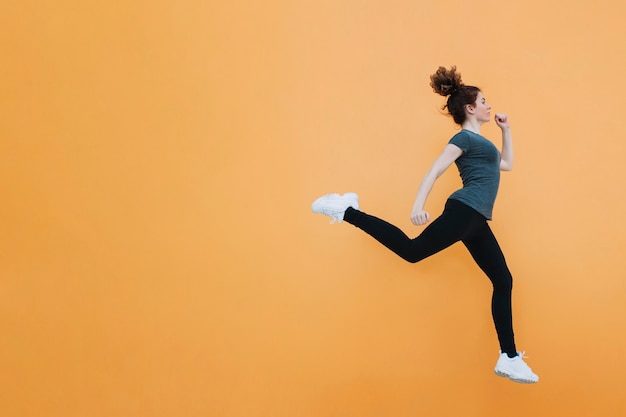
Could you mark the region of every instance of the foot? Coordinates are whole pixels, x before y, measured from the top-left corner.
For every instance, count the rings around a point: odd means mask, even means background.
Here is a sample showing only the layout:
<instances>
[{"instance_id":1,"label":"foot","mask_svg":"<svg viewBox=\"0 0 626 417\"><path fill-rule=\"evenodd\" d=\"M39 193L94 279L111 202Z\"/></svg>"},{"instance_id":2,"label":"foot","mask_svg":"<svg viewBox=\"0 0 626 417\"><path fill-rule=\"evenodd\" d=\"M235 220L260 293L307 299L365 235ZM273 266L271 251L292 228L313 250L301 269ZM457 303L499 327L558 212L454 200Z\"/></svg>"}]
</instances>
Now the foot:
<instances>
[{"instance_id":1,"label":"foot","mask_svg":"<svg viewBox=\"0 0 626 417\"><path fill-rule=\"evenodd\" d=\"M332 218L331 223L338 222L342 222L345 211L349 206L355 209L359 209L358 202L358 195L354 193L347 193L343 195L333 194L324 195L313 202L312 207L312 212L323 214Z\"/></svg>"},{"instance_id":2,"label":"foot","mask_svg":"<svg viewBox=\"0 0 626 417\"><path fill-rule=\"evenodd\" d=\"M496 365L495 370L496 375L507 378L514 382L527 384L538 383L539 378L524 361L523 358L524 353L517 352L519 353L513 358L509 358L506 353L501 353Z\"/></svg>"}]
</instances>

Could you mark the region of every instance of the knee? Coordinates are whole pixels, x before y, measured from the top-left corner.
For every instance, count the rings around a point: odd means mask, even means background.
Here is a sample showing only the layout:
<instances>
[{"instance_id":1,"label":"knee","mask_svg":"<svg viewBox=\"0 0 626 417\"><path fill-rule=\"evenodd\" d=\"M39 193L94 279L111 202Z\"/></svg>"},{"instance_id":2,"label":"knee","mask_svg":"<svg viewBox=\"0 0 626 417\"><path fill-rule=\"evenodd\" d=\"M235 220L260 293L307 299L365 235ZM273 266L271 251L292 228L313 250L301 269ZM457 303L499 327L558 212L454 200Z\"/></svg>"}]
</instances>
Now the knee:
<instances>
[{"instance_id":1,"label":"knee","mask_svg":"<svg viewBox=\"0 0 626 417\"><path fill-rule=\"evenodd\" d=\"M494 291L505 293L510 293L512 292L513 282L512 278L510 274L505 274L507 275L501 276L500 275L499 279L493 280L493 283Z\"/></svg>"},{"instance_id":2,"label":"knee","mask_svg":"<svg viewBox=\"0 0 626 417\"><path fill-rule=\"evenodd\" d=\"M402 254L401 257L406 261L412 264L413 264L417 263L423 259L423 257L417 256L414 254L409 253L407 254Z\"/></svg>"}]
</instances>

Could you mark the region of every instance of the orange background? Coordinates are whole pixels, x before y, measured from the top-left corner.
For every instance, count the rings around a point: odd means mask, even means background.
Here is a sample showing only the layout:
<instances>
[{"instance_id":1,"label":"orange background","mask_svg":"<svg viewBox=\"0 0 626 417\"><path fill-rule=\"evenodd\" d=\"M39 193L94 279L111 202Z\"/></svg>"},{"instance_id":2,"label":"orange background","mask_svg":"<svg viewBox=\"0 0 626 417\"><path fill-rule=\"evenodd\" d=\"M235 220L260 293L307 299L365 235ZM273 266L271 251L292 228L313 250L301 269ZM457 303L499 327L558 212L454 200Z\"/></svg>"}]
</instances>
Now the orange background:
<instances>
[{"instance_id":1,"label":"orange background","mask_svg":"<svg viewBox=\"0 0 626 417\"><path fill-rule=\"evenodd\" d=\"M1 236L0 243L0 414L4 416L209 416L242 417L497 416L616 416L625 414L624 388L626 332L624 155L626 130L623 123L626 59L625 3L621 1L359 1L76 1L38 2L5 0L0 7ZM515 277L514 318L518 345L542 379L537 386L520 386L492 375L498 348L489 311L490 285L460 244L417 265L406 264L350 225L327 225L329 219L310 213L310 202L323 193L357 191L364 210L391 220L413 236L421 231L408 218L420 180L456 128L441 112L442 98L432 93L428 77L440 65L457 65L467 83L480 86L495 110L510 114L517 160L514 172L504 173L493 225ZM438 182L426 206L435 216L460 181L453 167ZM491 122L482 131L499 145L499 129Z\"/></svg>"}]
</instances>

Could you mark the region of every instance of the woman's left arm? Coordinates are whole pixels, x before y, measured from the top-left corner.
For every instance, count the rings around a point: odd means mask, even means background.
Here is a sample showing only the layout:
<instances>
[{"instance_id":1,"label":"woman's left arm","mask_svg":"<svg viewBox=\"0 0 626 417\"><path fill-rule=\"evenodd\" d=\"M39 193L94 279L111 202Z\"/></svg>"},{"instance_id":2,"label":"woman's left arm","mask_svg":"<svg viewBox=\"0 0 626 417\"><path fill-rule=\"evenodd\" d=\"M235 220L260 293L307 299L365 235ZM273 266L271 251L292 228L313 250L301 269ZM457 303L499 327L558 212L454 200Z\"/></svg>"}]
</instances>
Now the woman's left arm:
<instances>
[{"instance_id":1,"label":"woman's left arm","mask_svg":"<svg viewBox=\"0 0 626 417\"><path fill-rule=\"evenodd\" d=\"M495 115L495 121L497 125L501 128L502 132L502 146L501 155L500 170L504 171L508 171L512 170L513 166L513 149L512 138L509 121L507 115L503 113L499 113Z\"/></svg>"}]
</instances>

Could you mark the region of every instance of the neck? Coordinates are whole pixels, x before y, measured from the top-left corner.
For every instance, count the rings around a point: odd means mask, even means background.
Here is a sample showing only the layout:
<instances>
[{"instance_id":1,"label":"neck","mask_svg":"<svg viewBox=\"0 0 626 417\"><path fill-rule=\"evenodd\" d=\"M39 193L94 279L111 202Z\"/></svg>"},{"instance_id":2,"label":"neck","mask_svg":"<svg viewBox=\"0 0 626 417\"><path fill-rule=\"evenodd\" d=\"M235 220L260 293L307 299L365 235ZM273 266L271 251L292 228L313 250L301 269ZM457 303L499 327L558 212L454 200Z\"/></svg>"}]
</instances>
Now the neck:
<instances>
[{"instance_id":1,"label":"neck","mask_svg":"<svg viewBox=\"0 0 626 417\"><path fill-rule=\"evenodd\" d=\"M477 134L480 134L480 130L482 123L480 123L475 119L470 119L468 118L462 125L462 129L468 130Z\"/></svg>"}]
</instances>

